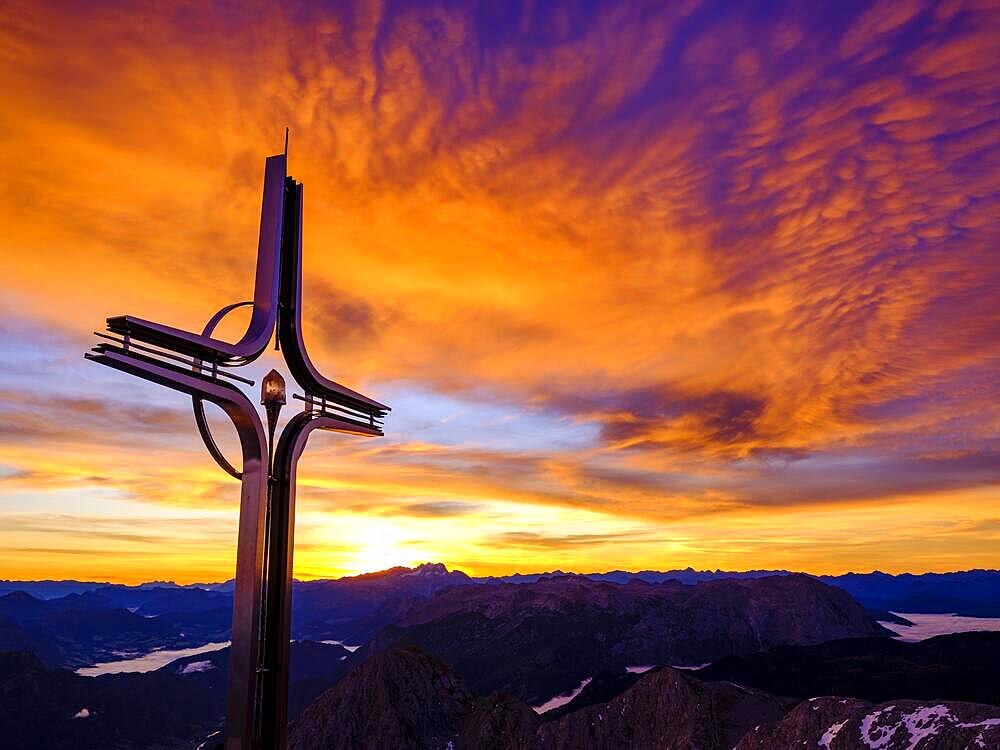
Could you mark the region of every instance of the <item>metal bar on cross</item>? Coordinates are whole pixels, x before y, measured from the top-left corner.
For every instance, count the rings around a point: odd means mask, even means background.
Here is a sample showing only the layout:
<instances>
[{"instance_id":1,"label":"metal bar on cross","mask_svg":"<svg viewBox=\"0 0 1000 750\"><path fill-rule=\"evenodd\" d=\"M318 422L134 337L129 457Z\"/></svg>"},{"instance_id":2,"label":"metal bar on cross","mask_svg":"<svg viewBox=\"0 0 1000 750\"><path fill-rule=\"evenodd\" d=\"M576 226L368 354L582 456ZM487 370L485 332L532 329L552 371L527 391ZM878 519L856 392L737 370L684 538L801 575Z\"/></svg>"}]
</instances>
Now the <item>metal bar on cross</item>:
<instances>
[{"instance_id":1,"label":"metal bar on cross","mask_svg":"<svg viewBox=\"0 0 1000 750\"><path fill-rule=\"evenodd\" d=\"M108 334L97 333L103 340L84 355L89 359L191 396L196 425L209 453L222 469L242 482L224 739L224 750L284 750L286 739L296 468L311 432L322 430L362 436L382 436L387 406L323 376L314 365L304 345L301 327L303 186L287 175L287 131L285 152L266 159L253 300L228 305L212 316L200 335L127 315L107 319ZM303 389L304 410L288 422L274 445L274 431L280 406L285 403L283 378L273 369L264 379L262 393L268 428L248 398L230 379L253 385L253 381L219 369L244 366L259 358L273 336L294 381ZM236 427L242 451L242 469L236 470L217 446L204 415L204 400L220 406ZM213 336L216 327L227 313L244 305L252 308L247 329L237 342L229 343Z\"/></svg>"}]
</instances>

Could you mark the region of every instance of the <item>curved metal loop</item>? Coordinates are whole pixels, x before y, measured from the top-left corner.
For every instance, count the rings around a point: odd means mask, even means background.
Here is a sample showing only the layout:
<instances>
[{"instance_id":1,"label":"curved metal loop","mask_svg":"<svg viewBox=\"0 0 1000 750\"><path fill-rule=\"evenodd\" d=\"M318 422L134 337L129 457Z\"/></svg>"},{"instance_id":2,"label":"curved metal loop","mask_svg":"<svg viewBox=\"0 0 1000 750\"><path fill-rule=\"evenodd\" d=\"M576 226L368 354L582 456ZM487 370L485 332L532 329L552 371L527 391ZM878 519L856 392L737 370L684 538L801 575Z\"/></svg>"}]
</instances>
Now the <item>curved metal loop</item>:
<instances>
[{"instance_id":1,"label":"curved metal loop","mask_svg":"<svg viewBox=\"0 0 1000 750\"><path fill-rule=\"evenodd\" d=\"M238 480L242 479L243 474L230 463L219 448L212 434L205 415L203 399L196 395L191 397L196 424L205 446L211 456L222 469ZM240 307L255 305L253 301L245 301L232 304L222 308L212 316L203 330L202 336L210 336L216 327L228 313ZM202 368L202 360L194 358L192 368L194 372L200 373Z\"/></svg>"}]
</instances>

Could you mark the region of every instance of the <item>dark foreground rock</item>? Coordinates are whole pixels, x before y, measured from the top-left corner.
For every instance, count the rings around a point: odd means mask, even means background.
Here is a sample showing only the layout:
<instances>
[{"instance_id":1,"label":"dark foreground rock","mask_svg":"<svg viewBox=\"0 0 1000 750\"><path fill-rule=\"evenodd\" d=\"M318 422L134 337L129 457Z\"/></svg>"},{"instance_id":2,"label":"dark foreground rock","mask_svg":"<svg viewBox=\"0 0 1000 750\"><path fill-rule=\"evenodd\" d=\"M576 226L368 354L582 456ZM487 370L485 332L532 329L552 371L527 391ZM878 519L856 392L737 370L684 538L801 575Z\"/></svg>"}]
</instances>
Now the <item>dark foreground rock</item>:
<instances>
[{"instance_id":1,"label":"dark foreground rock","mask_svg":"<svg viewBox=\"0 0 1000 750\"><path fill-rule=\"evenodd\" d=\"M775 750L797 747L811 747L832 750L952 750L1000 748L1000 710L995 706L956 702L939 702L897 701L876 705L859 700L825 697L801 703L779 722L761 726L750 732L736 745L736 750Z\"/></svg>"}]
</instances>

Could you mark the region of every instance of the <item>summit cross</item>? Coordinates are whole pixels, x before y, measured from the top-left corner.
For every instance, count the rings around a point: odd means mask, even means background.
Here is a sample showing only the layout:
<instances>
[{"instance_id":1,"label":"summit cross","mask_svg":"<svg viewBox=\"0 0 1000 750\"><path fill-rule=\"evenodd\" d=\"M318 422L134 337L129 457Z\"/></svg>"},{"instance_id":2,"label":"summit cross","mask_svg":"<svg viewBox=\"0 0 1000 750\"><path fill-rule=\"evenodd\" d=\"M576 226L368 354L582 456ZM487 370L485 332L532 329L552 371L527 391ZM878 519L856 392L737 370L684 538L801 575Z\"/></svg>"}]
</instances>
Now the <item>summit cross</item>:
<instances>
[{"instance_id":1,"label":"summit cross","mask_svg":"<svg viewBox=\"0 0 1000 750\"><path fill-rule=\"evenodd\" d=\"M103 340L85 354L86 358L191 396L196 424L208 452L221 468L241 482L241 492L224 739L224 750L282 750L286 746L292 567L297 463L313 430L323 430L363 436L381 436L389 407L323 376L312 362L303 342L301 320L303 185L287 174L287 133L285 152L266 158L253 300L228 305L212 316L200 334L130 316L108 317L106 333L95 333ZM284 379L274 370L264 378L261 403L265 406L268 425L266 432L258 411L236 383L252 386L254 381L230 371L253 362L266 350L273 336L292 377L304 393L292 397L303 402L304 410L288 421L274 445L274 430L281 405L285 404ZM241 444L242 466L238 471L217 446L205 419L204 400L218 405L232 421ZM245 334L233 344L213 337L214 329L230 311L246 306L253 308Z\"/></svg>"}]
</instances>

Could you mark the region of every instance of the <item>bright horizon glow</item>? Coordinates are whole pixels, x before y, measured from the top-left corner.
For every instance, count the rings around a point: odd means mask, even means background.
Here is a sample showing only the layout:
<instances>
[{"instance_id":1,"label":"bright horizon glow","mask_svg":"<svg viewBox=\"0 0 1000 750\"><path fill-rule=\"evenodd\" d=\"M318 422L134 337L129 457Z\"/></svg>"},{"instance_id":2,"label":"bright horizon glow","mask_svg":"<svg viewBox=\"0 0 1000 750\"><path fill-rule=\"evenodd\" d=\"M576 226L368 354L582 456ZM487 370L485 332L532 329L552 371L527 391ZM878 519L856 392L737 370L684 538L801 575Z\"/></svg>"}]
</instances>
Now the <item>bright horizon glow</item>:
<instances>
[{"instance_id":1,"label":"bright horizon glow","mask_svg":"<svg viewBox=\"0 0 1000 750\"><path fill-rule=\"evenodd\" d=\"M82 360L105 316L128 313L196 331L221 306L245 298L251 285L263 163L291 127L290 173L304 182L305 338L323 373L393 406L384 440L314 436L301 466L295 576L328 577L432 560L476 575L565 570L702 568L917 572L996 567L1000 558L1000 322L996 314L1000 239L1000 85L993 62L1000 38L995 8L925 1L803 4L679 2L639 11L629 4L500 3L476 12L458 5L293 2L278 5L12 4L0 29L3 258L0 304L0 578L202 582L232 577L238 489L200 446L187 399ZM256 380L280 360L270 351L248 370Z\"/></svg>"}]
</instances>

